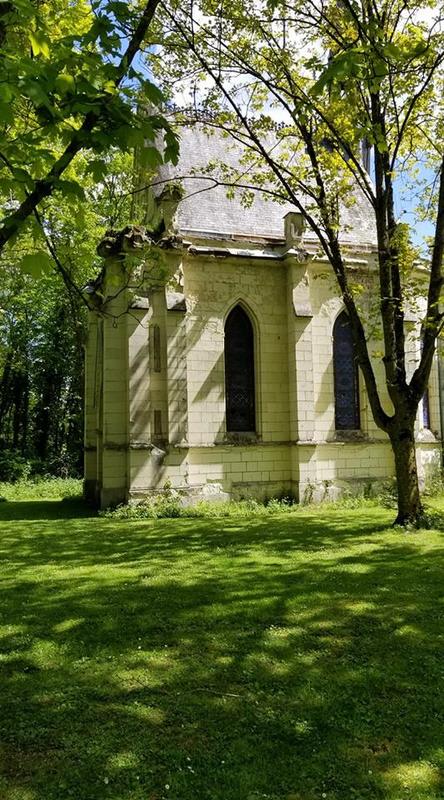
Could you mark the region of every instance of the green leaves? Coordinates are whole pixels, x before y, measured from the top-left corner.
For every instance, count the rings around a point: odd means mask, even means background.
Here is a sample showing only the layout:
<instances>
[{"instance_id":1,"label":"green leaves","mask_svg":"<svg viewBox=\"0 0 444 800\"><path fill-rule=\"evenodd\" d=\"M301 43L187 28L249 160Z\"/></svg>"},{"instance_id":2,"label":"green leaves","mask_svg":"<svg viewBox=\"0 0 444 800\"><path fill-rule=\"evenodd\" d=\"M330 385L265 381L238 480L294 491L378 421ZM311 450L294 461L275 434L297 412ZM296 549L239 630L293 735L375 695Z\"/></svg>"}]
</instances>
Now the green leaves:
<instances>
[{"instance_id":1,"label":"green leaves","mask_svg":"<svg viewBox=\"0 0 444 800\"><path fill-rule=\"evenodd\" d=\"M55 189L61 191L68 197L77 198L83 200L85 196L85 193L83 188L79 182L74 180L70 180L58 179L54 184Z\"/></svg>"},{"instance_id":2,"label":"green leaves","mask_svg":"<svg viewBox=\"0 0 444 800\"><path fill-rule=\"evenodd\" d=\"M12 171L14 178L18 183L23 185L27 190L32 190L34 183L30 174L25 169L18 167L13 167Z\"/></svg>"},{"instance_id":3,"label":"green leaves","mask_svg":"<svg viewBox=\"0 0 444 800\"><path fill-rule=\"evenodd\" d=\"M14 116L12 107L6 102L0 101L0 119L2 124L8 124L13 122Z\"/></svg>"},{"instance_id":4,"label":"green leaves","mask_svg":"<svg viewBox=\"0 0 444 800\"><path fill-rule=\"evenodd\" d=\"M16 12L23 18L27 20L34 18L36 13L34 5L30 0L13 0L12 4Z\"/></svg>"},{"instance_id":5,"label":"green leaves","mask_svg":"<svg viewBox=\"0 0 444 800\"><path fill-rule=\"evenodd\" d=\"M42 55L45 59L49 59L50 55L49 41L47 37L42 32L38 31L30 31L28 33L32 51L34 56Z\"/></svg>"},{"instance_id":6,"label":"green leaves","mask_svg":"<svg viewBox=\"0 0 444 800\"><path fill-rule=\"evenodd\" d=\"M375 124L372 129L373 138L373 142L380 153L388 152L387 140L379 124Z\"/></svg>"},{"instance_id":7,"label":"green leaves","mask_svg":"<svg viewBox=\"0 0 444 800\"><path fill-rule=\"evenodd\" d=\"M75 80L73 76L65 73L60 73L55 80L55 87L62 95L71 94L75 94L76 88L76 84Z\"/></svg>"},{"instance_id":8,"label":"green leaves","mask_svg":"<svg viewBox=\"0 0 444 800\"><path fill-rule=\"evenodd\" d=\"M148 80L144 82L142 89L142 95L148 99L152 103L157 106L161 104L165 101L165 96L159 87L150 81Z\"/></svg>"},{"instance_id":9,"label":"green leaves","mask_svg":"<svg viewBox=\"0 0 444 800\"><path fill-rule=\"evenodd\" d=\"M53 266L53 262L48 253L42 250L37 250L36 252L24 255L21 261L20 265L23 272L30 275L35 278L40 278L43 274L48 273Z\"/></svg>"},{"instance_id":10,"label":"green leaves","mask_svg":"<svg viewBox=\"0 0 444 800\"><path fill-rule=\"evenodd\" d=\"M142 168L154 168L159 165L163 163L163 159L161 154L158 149L152 146L145 146L140 149L139 161Z\"/></svg>"},{"instance_id":11,"label":"green leaves","mask_svg":"<svg viewBox=\"0 0 444 800\"><path fill-rule=\"evenodd\" d=\"M392 42L388 42L388 43L384 45L383 51L385 55L389 58L396 60L400 60L403 56L401 49L397 45Z\"/></svg>"},{"instance_id":12,"label":"green leaves","mask_svg":"<svg viewBox=\"0 0 444 800\"><path fill-rule=\"evenodd\" d=\"M362 48L355 47L340 53L329 61L328 65L311 89L311 94L315 96L322 94L325 89L336 83L340 83L353 77L358 78L362 73L362 69L364 65L364 52Z\"/></svg>"},{"instance_id":13,"label":"green leaves","mask_svg":"<svg viewBox=\"0 0 444 800\"><path fill-rule=\"evenodd\" d=\"M40 109L42 106L51 111L52 105L48 94L44 89L42 85L43 81L39 80L36 75L32 79L26 78L20 82L19 88L21 89L21 94L29 99L34 105L36 110Z\"/></svg>"},{"instance_id":14,"label":"green leaves","mask_svg":"<svg viewBox=\"0 0 444 800\"><path fill-rule=\"evenodd\" d=\"M12 87L8 84L4 82L0 82L0 101L8 103L13 99L14 93ZM0 118L3 119L3 118L0 114Z\"/></svg>"},{"instance_id":15,"label":"green leaves","mask_svg":"<svg viewBox=\"0 0 444 800\"><path fill-rule=\"evenodd\" d=\"M179 157L179 141L176 135L172 131L167 129L164 136L165 145L164 156L164 162L170 162L174 165L177 165Z\"/></svg>"},{"instance_id":16,"label":"green leaves","mask_svg":"<svg viewBox=\"0 0 444 800\"><path fill-rule=\"evenodd\" d=\"M148 142L149 146L144 153L144 164L151 169L163 161L156 148L156 136L170 130L168 121L152 109L164 102L164 96L147 71L131 66L125 71L122 57L140 20L145 3L130 4L116 0L55 0L39 3L28 0L12 0L7 13L1 16L8 21L1 44L2 70L0 85L0 149L3 157L0 166L0 219L15 216L17 221L0 229L0 248L4 245L5 232L25 222L14 210L42 179L47 179L42 197L55 190L73 203L85 200L82 183L101 182L107 178L108 156L112 147L127 152ZM72 174L65 178L64 172L79 150L93 154L87 169L83 165L77 174L82 176L80 183ZM165 158L177 159L177 142L172 132L165 141ZM91 126L81 127L88 116L96 118ZM60 158L73 145L65 166ZM146 116L140 113L140 107L146 107Z\"/></svg>"},{"instance_id":17,"label":"green leaves","mask_svg":"<svg viewBox=\"0 0 444 800\"><path fill-rule=\"evenodd\" d=\"M101 159L94 159L88 163L85 170L85 174L91 174L94 180L98 183L103 180L108 170L108 166L105 160Z\"/></svg>"},{"instance_id":18,"label":"green leaves","mask_svg":"<svg viewBox=\"0 0 444 800\"><path fill-rule=\"evenodd\" d=\"M112 0L108 4L108 11L114 15L118 19L124 22L128 15L128 4L119 0Z\"/></svg>"}]
</instances>

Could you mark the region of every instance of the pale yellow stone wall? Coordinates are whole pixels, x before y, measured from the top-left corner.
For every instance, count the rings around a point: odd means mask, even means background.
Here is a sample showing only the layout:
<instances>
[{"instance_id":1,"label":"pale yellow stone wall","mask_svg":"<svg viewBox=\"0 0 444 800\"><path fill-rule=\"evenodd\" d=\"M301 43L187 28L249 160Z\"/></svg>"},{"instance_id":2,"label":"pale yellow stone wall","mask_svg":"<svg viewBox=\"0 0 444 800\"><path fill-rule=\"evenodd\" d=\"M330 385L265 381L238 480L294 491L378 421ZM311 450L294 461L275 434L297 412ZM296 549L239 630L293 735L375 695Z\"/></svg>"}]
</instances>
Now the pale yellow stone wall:
<instances>
[{"instance_id":1,"label":"pale yellow stone wall","mask_svg":"<svg viewBox=\"0 0 444 800\"><path fill-rule=\"evenodd\" d=\"M118 260L109 264L107 280L114 285L115 299L109 303L104 314L91 316L86 352L85 481L85 494L103 507L128 497L129 477L128 465L129 443L129 370L128 329L130 318L126 312L128 308L128 299L125 291L119 294L115 292L116 281L122 278L122 266Z\"/></svg>"},{"instance_id":2,"label":"pale yellow stone wall","mask_svg":"<svg viewBox=\"0 0 444 800\"><path fill-rule=\"evenodd\" d=\"M280 441L289 439L289 407L286 292L286 275L284 265L257 261L222 259L205 260L190 257L184 265L184 288L188 306L187 323L188 425L188 440L190 445L211 444L225 439L224 344L224 324L229 311L240 302L249 315L254 328L257 432L264 441Z\"/></svg>"},{"instance_id":3,"label":"pale yellow stone wall","mask_svg":"<svg viewBox=\"0 0 444 800\"><path fill-rule=\"evenodd\" d=\"M101 320L92 316L86 357L85 482L96 486L101 505L131 496L139 497L170 485L182 491L185 496L216 498L247 496L270 496L292 491L302 502L333 497L345 489L367 488L393 475L393 459L387 438L373 422L362 380L360 384L361 437L354 441L340 441L335 432L332 344L333 323L343 307L327 265L320 263L299 263L291 254L284 260L183 253L182 270L186 309L168 309L165 289L149 292L149 308L132 310L131 314L122 314L129 299L124 291L107 310L113 312ZM242 439L227 435L225 424L224 325L229 311L240 302L252 320L255 340L256 404L257 436ZM438 383L436 363L431 374L429 393L432 431L423 431L422 413L418 413L418 463L423 480L440 461ZM384 388L381 344L375 334L370 344L386 410L391 412L390 401ZM412 370L418 355L418 326L411 325L408 335ZM358 271L356 280L368 280L369 266L364 264ZM155 325L158 353L154 352ZM360 260L372 262L370 253Z\"/></svg>"}]
</instances>

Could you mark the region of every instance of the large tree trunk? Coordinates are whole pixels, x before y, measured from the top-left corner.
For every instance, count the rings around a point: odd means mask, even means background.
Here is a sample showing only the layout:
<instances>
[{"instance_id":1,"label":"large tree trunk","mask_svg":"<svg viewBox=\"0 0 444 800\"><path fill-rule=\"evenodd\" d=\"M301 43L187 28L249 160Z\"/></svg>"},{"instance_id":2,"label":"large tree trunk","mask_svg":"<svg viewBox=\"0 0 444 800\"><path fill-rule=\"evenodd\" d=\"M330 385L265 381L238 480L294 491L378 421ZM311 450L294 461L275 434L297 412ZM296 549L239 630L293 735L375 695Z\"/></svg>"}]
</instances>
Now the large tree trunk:
<instances>
[{"instance_id":1,"label":"large tree trunk","mask_svg":"<svg viewBox=\"0 0 444 800\"><path fill-rule=\"evenodd\" d=\"M395 460L395 467L397 487L398 513L394 524L403 525L419 525L422 519L423 511L420 495L417 468L414 429L415 419L408 418L403 420L398 418L396 424L389 434Z\"/></svg>"}]
</instances>

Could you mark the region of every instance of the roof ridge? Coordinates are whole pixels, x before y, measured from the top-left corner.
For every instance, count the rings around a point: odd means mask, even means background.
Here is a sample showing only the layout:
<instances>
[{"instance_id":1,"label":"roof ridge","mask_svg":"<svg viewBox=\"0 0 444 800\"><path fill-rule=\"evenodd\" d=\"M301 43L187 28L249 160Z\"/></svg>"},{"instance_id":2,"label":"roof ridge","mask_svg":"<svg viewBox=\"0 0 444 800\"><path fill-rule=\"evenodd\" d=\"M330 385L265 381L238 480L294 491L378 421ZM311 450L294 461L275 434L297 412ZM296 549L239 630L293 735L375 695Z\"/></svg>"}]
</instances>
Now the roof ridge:
<instances>
[{"instance_id":1,"label":"roof ridge","mask_svg":"<svg viewBox=\"0 0 444 800\"><path fill-rule=\"evenodd\" d=\"M212 111L203 107L193 106L194 105L184 106L178 105L172 102L168 102L165 107L165 111L177 114L182 114L187 117L190 123L206 122L213 123L217 121L218 117L218 112ZM271 117L267 119L271 130L281 130L288 127L288 123L275 121ZM260 118L251 117L247 120L249 124L253 124L259 122Z\"/></svg>"}]
</instances>

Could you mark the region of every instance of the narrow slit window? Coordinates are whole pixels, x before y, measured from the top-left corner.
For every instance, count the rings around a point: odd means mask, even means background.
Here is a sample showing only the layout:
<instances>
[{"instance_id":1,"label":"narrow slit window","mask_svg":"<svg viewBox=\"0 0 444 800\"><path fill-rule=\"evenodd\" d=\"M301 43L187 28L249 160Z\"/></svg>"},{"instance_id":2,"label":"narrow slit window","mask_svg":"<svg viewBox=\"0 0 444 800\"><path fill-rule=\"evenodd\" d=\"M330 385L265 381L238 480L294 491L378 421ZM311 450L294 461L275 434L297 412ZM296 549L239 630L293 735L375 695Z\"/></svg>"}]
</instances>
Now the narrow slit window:
<instances>
[{"instance_id":1,"label":"narrow slit window","mask_svg":"<svg viewBox=\"0 0 444 800\"><path fill-rule=\"evenodd\" d=\"M226 401L226 426L228 432L255 432L255 385L254 362L254 339L253 328L248 316L241 306L236 306L230 313L227 319L225 327L225 379Z\"/></svg>"},{"instance_id":2,"label":"narrow slit window","mask_svg":"<svg viewBox=\"0 0 444 800\"><path fill-rule=\"evenodd\" d=\"M335 413L335 424L336 430L358 430L360 426L358 370L348 315L344 311L337 317L333 330L333 355L334 377Z\"/></svg>"},{"instance_id":3,"label":"narrow slit window","mask_svg":"<svg viewBox=\"0 0 444 800\"><path fill-rule=\"evenodd\" d=\"M161 351L160 328L156 323L153 327L153 352L154 372L161 372Z\"/></svg>"},{"instance_id":4,"label":"narrow slit window","mask_svg":"<svg viewBox=\"0 0 444 800\"><path fill-rule=\"evenodd\" d=\"M162 436L162 414L161 410L156 409L155 411L154 409L154 434L157 438L158 437Z\"/></svg>"}]
</instances>

